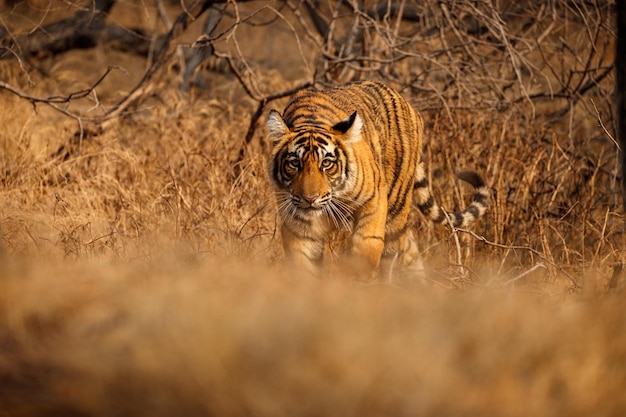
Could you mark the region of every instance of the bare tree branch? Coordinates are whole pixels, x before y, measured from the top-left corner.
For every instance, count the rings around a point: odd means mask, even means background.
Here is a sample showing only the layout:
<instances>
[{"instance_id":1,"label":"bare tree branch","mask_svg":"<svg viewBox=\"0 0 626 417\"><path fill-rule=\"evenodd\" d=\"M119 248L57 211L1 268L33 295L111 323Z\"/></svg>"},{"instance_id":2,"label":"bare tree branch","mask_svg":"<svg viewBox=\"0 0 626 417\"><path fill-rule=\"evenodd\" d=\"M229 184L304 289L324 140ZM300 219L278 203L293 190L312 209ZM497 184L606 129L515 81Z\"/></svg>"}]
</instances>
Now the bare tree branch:
<instances>
[{"instance_id":1,"label":"bare tree branch","mask_svg":"<svg viewBox=\"0 0 626 417\"><path fill-rule=\"evenodd\" d=\"M111 71L119 68L115 67L108 67L102 76L97 79L90 87L62 96L37 97L28 94L19 89L0 80L0 89L3 89L19 97L28 101L34 106L41 103L50 107L60 113L75 120L80 128L77 136L79 152L82 145L85 130L84 125L85 122L98 122L106 120L106 116L89 117L67 110L71 102L93 95L96 103L98 102L95 92L96 87L101 84Z\"/></svg>"},{"instance_id":2,"label":"bare tree branch","mask_svg":"<svg viewBox=\"0 0 626 417\"><path fill-rule=\"evenodd\" d=\"M107 114L110 117L116 117L123 113L127 108L149 93L153 87L149 83L157 72L167 60L171 57L177 46L172 42L184 33L188 26L200 16L210 7L214 4L223 2L220 0L198 0L190 6L182 13L177 18L163 40L163 43L155 55L153 63L138 83L126 97L115 105Z\"/></svg>"},{"instance_id":3,"label":"bare tree branch","mask_svg":"<svg viewBox=\"0 0 626 417\"><path fill-rule=\"evenodd\" d=\"M9 51L15 50L21 56L43 55L50 54L55 55L72 49L93 47L105 26L104 21L117 0L94 0L92 8L82 10L71 17L42 27L29 34L2 40L0 51L0 59L10 57Z\"/></svg>"}]
</instances>

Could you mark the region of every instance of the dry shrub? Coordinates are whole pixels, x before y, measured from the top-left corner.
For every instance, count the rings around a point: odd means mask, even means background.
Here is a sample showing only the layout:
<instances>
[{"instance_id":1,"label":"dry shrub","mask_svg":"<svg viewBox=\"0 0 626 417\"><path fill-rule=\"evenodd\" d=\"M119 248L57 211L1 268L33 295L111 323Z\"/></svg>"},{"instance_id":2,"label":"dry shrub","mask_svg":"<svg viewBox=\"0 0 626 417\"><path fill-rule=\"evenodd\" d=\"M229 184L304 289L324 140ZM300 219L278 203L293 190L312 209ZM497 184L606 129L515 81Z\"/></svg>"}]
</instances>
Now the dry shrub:
<instances>
[{"instance_id":1,"label":"dry shrub","mask_svg":"<svg viewBox=\"0 0 626 417\"><path fill-rule=\"evenodd\" d=\"M584 276L592 276L592 289L605 289L613 265L622 263L624 238L618 192L617 147L613 141L611 51L610 5L580 3L444 2L422 4L283 2L276 5L232 3L212 12L223 16L213 32L203 34L198 21L176 40L190 51L210 46L214 58L227 62L227 74L196 70L190 96L178 90L181 62L175 53L148 79L146 93L128 107L124 116L99 122L135 88L148 63L138 56L117 50L114 44L41 59L42 71L34 71L25 60L2 61L2 78L28 96L69 98L55 109L3 92L2 159L2 219L6 252L60 258L104 257L122 260L154 256L169 247L200 257L218 253L277 259L280 255L274 210L265 170L267 151L260 122L267 107L281 108L287 98L273 100L306 80L319 85L363 78L379 78L397 87L421 111L427 121L425 154L433 188L445 208L461 207L469 192L453 177L460 170L475 169L485 177L494 194L489 214L471 233L430 226L417 215L415 226L434 273L460 287L495 279L509 283L531 268L538 283L581 289ZM159 28L156 6L139 10L133 5L115 5L110 18L111 24L140 25L142 30ZM10 32L21 36L31 26L18 21ZM64 10L62 6L37 21L42 25ZM36 16L41 11L16 9L6 13ZM82 100L70 95L94 84ZM180 12L177 5L168 5L170 14ZM115 65L108 74L102 64ZM74 63L86 63L79 71Z\"/></svg>"},{"instance_id":2,"label":"dry shrub","mask_svg":"<svg viewBox=\"0 0 626 417\"><path fill-rule=\"evenodd\" d=\"M238 236L243 240L270 233L274 222L270 206L258 206L268 187L262 160L247 162L241 175L249 179L229 178L232 142L238 141L231 125L241 123L245 116L235 115L227 104L212 101L199 103L190 109L155 105L147 115L124 121L81 145L81 155L68 156L73 150L65 143L68 133L57 129L50 137L58 135L66 139L46 145L47 153L39 161L32 153L6 164L5 244L12 252L31 254L34 250L44 257L55 256L54 252L62 251L64 256L106 255L123 260L150 254L160 238L164 244L178 243L189 246L190 255L211 252L220 249L207 246L211 242L224 245L228 239ZM20 145L30 150L32 141L44 141L36 131L26 135ZM33 227L41 229L41 236L37 232L25 242L18 236ZM269 213L265 221L256 220L261 209Z\"/></svg>"}]
</instances>

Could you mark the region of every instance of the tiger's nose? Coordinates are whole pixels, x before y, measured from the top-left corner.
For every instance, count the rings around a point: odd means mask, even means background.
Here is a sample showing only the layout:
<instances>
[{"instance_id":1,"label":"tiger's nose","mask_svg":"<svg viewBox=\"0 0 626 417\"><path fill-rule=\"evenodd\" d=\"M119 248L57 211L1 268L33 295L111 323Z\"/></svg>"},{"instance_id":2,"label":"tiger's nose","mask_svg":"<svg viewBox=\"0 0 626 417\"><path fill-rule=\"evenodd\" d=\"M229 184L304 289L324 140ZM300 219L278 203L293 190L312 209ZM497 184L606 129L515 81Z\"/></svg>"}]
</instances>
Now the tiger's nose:
<instances>
[{"instance_id":1,"label":"tiger's nose","mask_svg":"<svg viewBox=\"0 0 626 417\"><path fill-rule=\"evenodd\" d=\"M315 195L313 196L303 196L303 199L309 204L313 204L319 197L319 195Z\"/></svg>"}]
</instances>

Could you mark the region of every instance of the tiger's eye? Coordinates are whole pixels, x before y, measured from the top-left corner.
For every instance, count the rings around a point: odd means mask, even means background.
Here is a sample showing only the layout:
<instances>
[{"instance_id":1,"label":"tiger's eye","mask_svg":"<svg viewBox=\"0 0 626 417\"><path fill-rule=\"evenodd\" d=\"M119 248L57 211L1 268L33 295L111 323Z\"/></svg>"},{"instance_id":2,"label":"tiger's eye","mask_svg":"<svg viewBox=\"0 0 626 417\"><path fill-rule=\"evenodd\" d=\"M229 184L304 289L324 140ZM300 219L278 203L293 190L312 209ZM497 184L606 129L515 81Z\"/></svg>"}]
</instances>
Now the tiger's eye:
<instances>
[{"instance_id":1,"label":"tiger's eye","mask_svg":"<svg viewBox=\"0 0 626 417\"><path fill-rule=\"evenodd\" d=\"M295 171L299 169L299 160L294 158L295 159L291 159L287 162L287 166L291 169Z\"/></svg>"},{"instance_id":2,"label":"tiger's eye","mask_svg":"<svg viewBox=\"0 0 626 417\"><path fill-rule=\"evenodd\" d=\"M330 168L333 166L334 162L333 160L328 159L324 159L321 164L321 168L325 170Z\"/></svg>"}]
</instances>

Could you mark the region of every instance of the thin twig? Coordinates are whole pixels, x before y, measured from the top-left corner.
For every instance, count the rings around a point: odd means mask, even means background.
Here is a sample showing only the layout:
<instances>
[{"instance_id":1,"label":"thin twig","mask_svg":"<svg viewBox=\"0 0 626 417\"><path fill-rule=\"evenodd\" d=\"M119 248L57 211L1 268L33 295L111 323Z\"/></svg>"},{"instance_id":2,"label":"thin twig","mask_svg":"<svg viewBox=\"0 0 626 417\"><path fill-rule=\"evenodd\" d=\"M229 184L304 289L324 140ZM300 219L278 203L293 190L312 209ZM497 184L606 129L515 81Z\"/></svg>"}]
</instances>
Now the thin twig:
<instances>
[{"instance_id":1,"label":"thin twig","mask_svg":"<svg viewBox=\"0 0 626 417\"><path fill-rule=\"evenodd\" d=\"M467 274L466 268L463 264L460 241L456 232L458 229L453 226L451 219L449 215L445 210L443 213L446 218L447 222L452 231L452 235L455 243L456 251L456 260L458 267L459 265L461 277L465 278Z\"/></svg>"},{"instance_id":2,"label":"thin twig","mask_svg":"<svg viewBox=\"0 0 626 417\"><path fill-rule=\"evenodd\" d=\"M621 147L617 140L610 133L605 126L602 120L599 112L593 99L590 99L591 102L596 113L597 119L599 123L599 124L603 131L607 136L610 139L620 152L622 151Z\"/></svg>"},{"instance_id":3,"label":"thin twig","mask_svg":"<svg viewBox=\"0 0 626 417\"><path fill-rule=\"evenodd\" d=\"M548 268L542 263L537 263L531 268L527 270L515 277L506 281L503 285L507 286L527 276L533 272L541 268L546 269Z\"/></svg>"},{"instance_id":4,"label":"thin twig","mask_svg":"<svg viewBox=\"0 0 626 417\"><path fill-rule=\"evenodd\" d=\"M102 116L88 117L71 111L67 108L71 102L76 100L81 99L93 94L96 105L91 107L88 112L93 111L98 105L99 101L95 92L95 88L100 85L113 69L119 69L119 67L111 66L106 69L103 75L88 88L71 93L65 96L60 96L38 97L28 94L20 89L0 80L0 88L10 92L18 97L28 101L34 106L39 103L46 105L68 117L72 118L77 122L79 130L78 139L78 152L80 153L85 130L84 125L85 122L101 122L107 120L110 116ZM61 106L62 103L66 106Z\"/></svg>"},{"instance_id":5,"label":"thin twig","mask_svg":"<svg viewBox=\"0 0 626 417\"><path fill-rule=\"evenodd\" d=\"M490 241L484 237L479 235L474 232L470 230L465 229L455 228L455 230L468 234L477 240L487 245L496 247L504 249L515 250L522 250L530 252L534 254L540 258L554 267L570 279L575 289L579 289L580 285L575 278L565 271L557 264L553 261L548 258L541 252L537 250L527 246L515 245L509 245L501 244L494 242Z\"/></svg>"}]
</instances>

